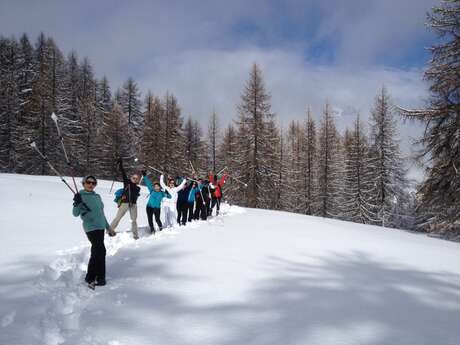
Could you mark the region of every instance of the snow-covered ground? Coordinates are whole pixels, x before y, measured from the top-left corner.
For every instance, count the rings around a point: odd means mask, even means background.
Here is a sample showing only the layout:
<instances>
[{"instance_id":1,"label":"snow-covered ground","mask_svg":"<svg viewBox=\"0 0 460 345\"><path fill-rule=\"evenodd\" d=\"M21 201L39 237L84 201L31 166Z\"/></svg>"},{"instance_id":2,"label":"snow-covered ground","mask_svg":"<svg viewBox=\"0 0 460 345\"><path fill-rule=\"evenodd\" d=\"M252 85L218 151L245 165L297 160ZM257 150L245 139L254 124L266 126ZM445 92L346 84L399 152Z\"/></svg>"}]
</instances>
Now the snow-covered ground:
<instances>
[{"instance_id":1,"label":"snow-covered ground","mask_svg":"<svg viewBox=\"0 0 460 345\"><path fill-rule=\"evenodd\" d=\"M50 344L133 345L137 344L180 345L220 345L229 344L286 345L290 344L327 345L371 344L454 345L460 344L460 244L405 232L299 215L226 206L222 216L151 236L144 235L139 241L132 240L128 232L106 240L108 285L92 291L82 284L88 256L88 245L79 220L71 215L72 195L56 177L40 177L0 174L0 345ZM109 192L110 182L101 182L96 190L103 196L109 220L115 215L116 207ZM145 228L145 198L141 196L139 224ZM125 218L118 231L128 231L129 223Z\"/></svg>"}]
</instances>

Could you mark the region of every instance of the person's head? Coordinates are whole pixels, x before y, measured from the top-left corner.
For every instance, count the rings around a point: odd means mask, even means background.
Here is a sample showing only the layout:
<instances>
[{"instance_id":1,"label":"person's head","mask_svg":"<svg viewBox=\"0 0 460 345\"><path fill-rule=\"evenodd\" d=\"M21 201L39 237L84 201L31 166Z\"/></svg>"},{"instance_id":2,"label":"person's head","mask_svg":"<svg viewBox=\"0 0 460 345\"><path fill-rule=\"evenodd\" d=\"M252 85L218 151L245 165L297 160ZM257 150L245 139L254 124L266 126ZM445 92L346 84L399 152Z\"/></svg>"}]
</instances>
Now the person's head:
<instances>
[{"instance_id":1,"label":"person's head","mask_svg":"<svg viewBox=\"0 0 460 345\"><path fill-rule=\"evenodd\" d=\"M139 184L140 180L140 178L138 174L133 174L130 179L132 183L137 184Z\"/></svg>"},{"instance_id":2,"label":"person's head","mask_svg":"<svg viewBox=\"0 0 460 345\"><path fill-rule=\"evenodd\" d=\"M198 184L196 183L198 182L192 182L192 188L196 188Z\"/></svg>"},{"instance_id":3,"label":"person's head","mask_svg":"<svg viewBox=\"0 0 460 345\"><path fill-rule=\"evenodd\" d=\"M97 184L97 181L95 177L91 175L87 175L89 176L84 177L82 181L82 184L85 191L89 192L93 192Z\"/></svg>"},{"instance_id":4,"label":"person's head","mask_svg":"<svg viewBox=\"0 0 460 345\"><path fill-rule=\"evenodd\" d=\"M159 183L157 182L155 183L154 184L154 189L157 193L158 192L161 190L161 187Z\"/></svg>"},{"instance_id":5,"label":"person's head","mask_svg":"<svg viewBox=\"0 0 460 345\"><path fill-rule=\"evenodd\" d=\"M174 179L170 179L168 182L168 186L171 188L175 187L175 183Z\"/></svg>"},{"instance_id":6,"label":"person's head","mask_svg":"<svg viewBox=\"0 0 460 345\"><path fill-rule=\"evenodd\" d=\"M201 178L198 179L198 184L202 185L201 184L203 183L203 179Z\"/></svg>"}]
</instances>

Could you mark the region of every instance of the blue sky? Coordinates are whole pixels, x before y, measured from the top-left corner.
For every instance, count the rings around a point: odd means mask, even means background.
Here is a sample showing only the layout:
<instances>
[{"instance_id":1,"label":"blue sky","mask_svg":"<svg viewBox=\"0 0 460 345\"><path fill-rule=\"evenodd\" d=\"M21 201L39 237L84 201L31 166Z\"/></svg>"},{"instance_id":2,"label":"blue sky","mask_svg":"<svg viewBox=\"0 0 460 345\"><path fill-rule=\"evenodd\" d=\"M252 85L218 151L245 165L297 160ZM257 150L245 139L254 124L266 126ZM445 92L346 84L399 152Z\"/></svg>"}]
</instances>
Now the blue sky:
<instances>
[{"instance_id":1,"label":"blue sky","mask_svg":"<svg viewBox=\"0 0 460 345\"><path fill-rule=\"evenodd\" d=\"M436 37L425 28L426 14L440 0L362 0L210 1L124 1L0 0L0 34L17 36L26 31L34 40L40 31L53 36L66 53L74 48L81 57L87 56L92 62L98 76L106 75L114 88L131 76L137 80L143 92L150 88L155 94L162 95L168 90L174 92L178 98L185 116L191 115L205 123L214 107L225 124L235 115L235 107L252 63L257 61L263 69L267 87L272 93L273 111L277 113L280 123L286 126L291 119L303 119L307 105L311 106L315 114L319 119L325 100L329 99L337 111L337 120L342 128L350 124L358 111L365 119L381 85L385 84L396 103L406 107L423 106L427 97L427 85L422 81L424 67L429 58L426 48L436 42ZM411 124L400 129L407 150L407 137L419 135L419 127Z\"/></svg>"}]
</instances>

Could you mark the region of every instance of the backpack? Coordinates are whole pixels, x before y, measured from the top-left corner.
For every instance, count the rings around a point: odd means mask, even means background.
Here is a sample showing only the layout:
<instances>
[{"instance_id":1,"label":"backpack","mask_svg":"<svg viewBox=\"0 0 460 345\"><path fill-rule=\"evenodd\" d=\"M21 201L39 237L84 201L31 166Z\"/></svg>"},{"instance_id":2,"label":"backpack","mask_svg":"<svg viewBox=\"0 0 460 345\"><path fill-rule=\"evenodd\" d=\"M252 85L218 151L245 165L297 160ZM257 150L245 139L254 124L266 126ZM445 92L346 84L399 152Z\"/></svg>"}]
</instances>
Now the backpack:
<instances>
[{"instance_id":1,"label":"backpack","mask_svg":"<svg viewBox=\"0 0 460 345\"><path fill-rule=\"evenodd\" d=\"M115 196L114 202L118 204L121 200L124 190L124 188L119 188L121 189L116 190L114 194Z\"/></svg>"}]
</instances>

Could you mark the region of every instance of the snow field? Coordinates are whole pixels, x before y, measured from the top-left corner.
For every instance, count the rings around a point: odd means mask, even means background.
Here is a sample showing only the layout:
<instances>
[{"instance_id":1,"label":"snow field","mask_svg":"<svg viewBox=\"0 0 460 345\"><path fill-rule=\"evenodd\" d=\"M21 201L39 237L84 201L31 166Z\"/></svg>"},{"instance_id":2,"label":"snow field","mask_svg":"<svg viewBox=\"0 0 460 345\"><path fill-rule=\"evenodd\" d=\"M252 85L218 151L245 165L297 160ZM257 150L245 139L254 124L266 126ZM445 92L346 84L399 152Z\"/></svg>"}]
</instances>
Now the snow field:
<instances>
[{"instance_id":1,"label":"snow field","mask_svg":"<svg viewBox=\"0 0 460 345\"><path fill-rule=\"evenodd\" d=\"M139 207L141 240L135 242L127 232L130 222L125 218L115 238L106 237L108 285L91 291L82 283L89 254L88 243L81 228L80 220L71 216L71 196L56 178L0 174L0 187L6 195L2 201L0 259L0 344L92 345L181 344L237 345L245 344L268 345L292 344L335 345L434 345L458 345L460 338L460 260L459 244L401 231L286 213L225 206L222 216L166 231L154 236L147 236L143 196ZM110 182L102 181L96 189L104 198L108 220L114 216L116 207L109 192Z\"/></svg>"}]
</instances>

